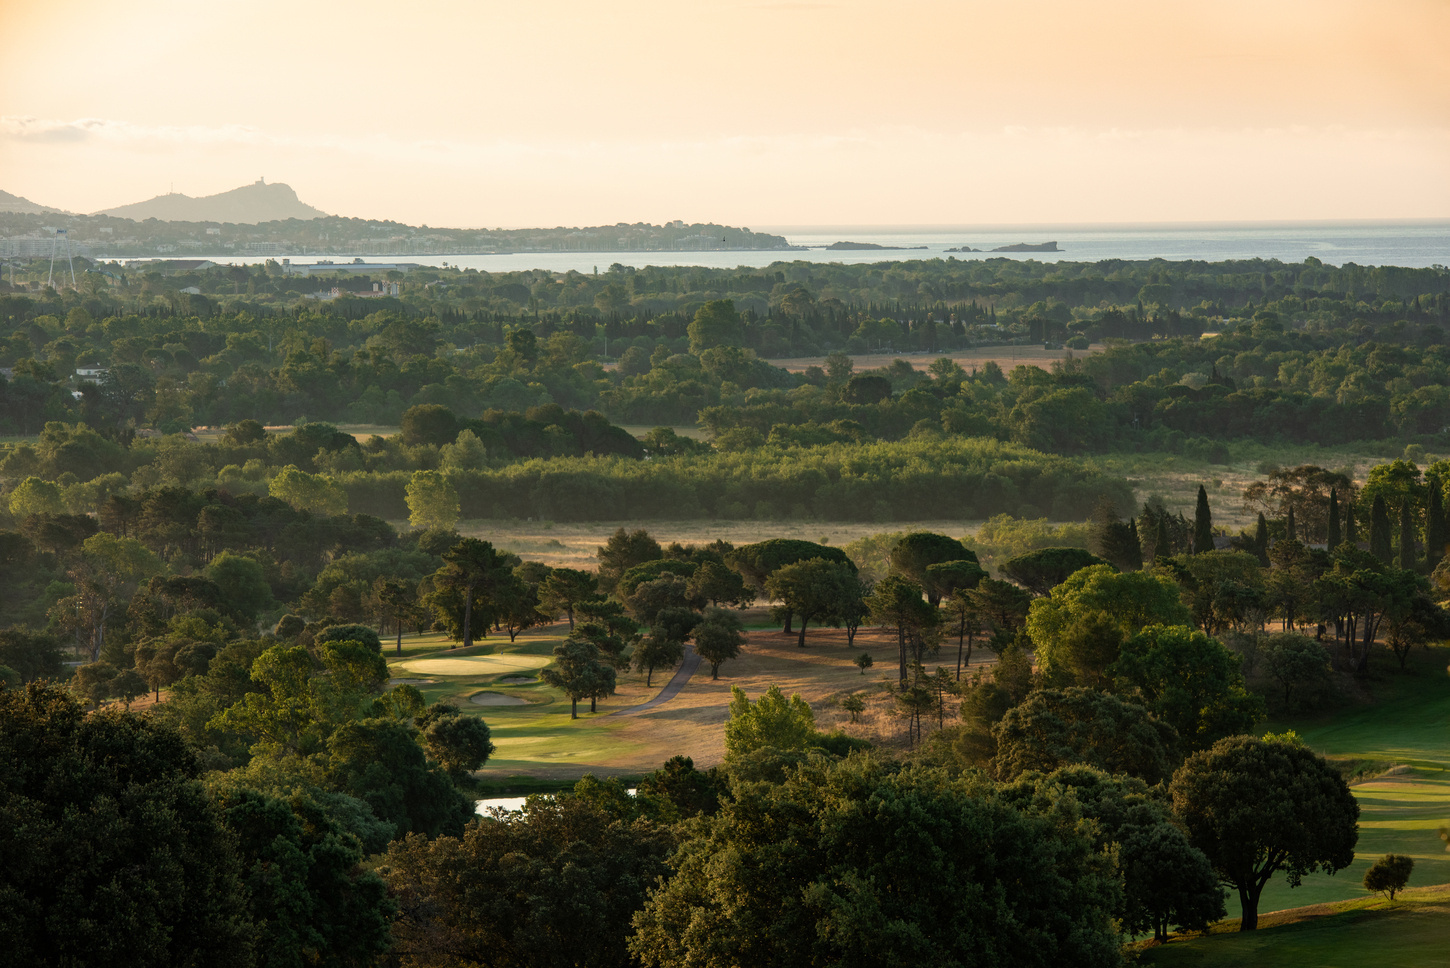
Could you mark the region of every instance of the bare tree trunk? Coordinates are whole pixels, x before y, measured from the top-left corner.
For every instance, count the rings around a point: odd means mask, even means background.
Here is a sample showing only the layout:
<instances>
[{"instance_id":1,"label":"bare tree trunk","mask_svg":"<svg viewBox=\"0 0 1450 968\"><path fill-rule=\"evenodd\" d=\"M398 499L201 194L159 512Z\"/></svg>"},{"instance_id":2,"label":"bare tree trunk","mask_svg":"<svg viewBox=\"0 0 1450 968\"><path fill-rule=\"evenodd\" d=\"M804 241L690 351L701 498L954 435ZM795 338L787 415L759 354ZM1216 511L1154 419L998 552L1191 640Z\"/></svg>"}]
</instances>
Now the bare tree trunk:
<instances>
[{"instance_id":1,"label":"bare tree trunk","mask_svg":"<svg viewBox=\"0 0 1450 968\"><path fill-rule=\"evenodd\" d=\"M471 611L472 613L472 585L468 585L465 589L463 632L463 644L464 648L472 647Z\"/></svg>"}]
</instances>

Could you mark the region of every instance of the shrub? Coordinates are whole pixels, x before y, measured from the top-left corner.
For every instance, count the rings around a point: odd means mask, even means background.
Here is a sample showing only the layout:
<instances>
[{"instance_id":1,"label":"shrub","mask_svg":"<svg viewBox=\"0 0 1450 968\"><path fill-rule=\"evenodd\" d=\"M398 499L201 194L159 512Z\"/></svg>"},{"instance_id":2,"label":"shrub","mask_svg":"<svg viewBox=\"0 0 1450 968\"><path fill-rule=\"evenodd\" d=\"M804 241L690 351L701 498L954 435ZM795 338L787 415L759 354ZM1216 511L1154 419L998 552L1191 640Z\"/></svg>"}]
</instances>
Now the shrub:
<instances>
[{"instance_id":1,"label":"shrub","mask_svg":"<svg viewBox=\"0 0 1450 968\"><path fill-rule=\"evenodd\" d=\"M1384 893L1392 902L1396 894L1405 888L1414 866L1413 858L1404 855L1386 854L1373 864L1364 876L1363 885L1367 890Z\"/></svg>"}]
</instances>

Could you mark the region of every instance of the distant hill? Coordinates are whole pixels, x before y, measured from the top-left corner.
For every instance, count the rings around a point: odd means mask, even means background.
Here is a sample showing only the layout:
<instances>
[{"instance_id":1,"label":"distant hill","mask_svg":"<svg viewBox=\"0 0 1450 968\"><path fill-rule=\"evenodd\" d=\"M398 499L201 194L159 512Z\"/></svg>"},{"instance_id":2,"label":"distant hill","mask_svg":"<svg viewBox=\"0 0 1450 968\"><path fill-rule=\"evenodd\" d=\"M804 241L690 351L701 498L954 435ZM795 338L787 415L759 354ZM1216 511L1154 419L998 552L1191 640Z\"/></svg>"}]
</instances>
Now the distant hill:
<instances>
[{"instance_id":1,"label":"distant hill","mask_svg":"<svg viewBox=\"0 0 1450 968\"><path fill-rule=\"evenodd\" d=\"M197 198L178 193L170 193L141 202L105 210L96 214L142 221L151 218L164 221L248 224L295 219L305 220L326 217L327 213L301 202L292 188L284 183L267 184L260 178L256 183L214 195Z\"/></svg>"},{"instance_id":2,"label":"distant hill","mask_svg":"<svg viewBox=\"0 0 1450 968\"><path fill-rule=\"evenodd\" d=\"M60 210L40 205L22 197L0 190L0 212L10 212L26 214L60 213Z\"/></svg>"}]
</instances>

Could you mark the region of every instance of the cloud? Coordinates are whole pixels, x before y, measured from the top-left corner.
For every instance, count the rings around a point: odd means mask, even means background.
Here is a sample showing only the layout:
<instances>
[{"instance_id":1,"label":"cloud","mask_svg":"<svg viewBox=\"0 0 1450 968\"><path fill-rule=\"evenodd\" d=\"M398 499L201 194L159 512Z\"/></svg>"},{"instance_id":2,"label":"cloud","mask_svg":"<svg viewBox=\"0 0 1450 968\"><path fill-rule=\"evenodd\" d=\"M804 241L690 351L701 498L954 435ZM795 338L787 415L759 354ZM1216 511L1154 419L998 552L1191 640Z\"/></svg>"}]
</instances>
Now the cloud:
<instances>
[{"instance_id":1,"label":"cloud","mask_svg":"<svg viewBox=\"0 0 1450 968\"><path fill-rule=\"evenodd\" d=\"M89 140L95 133L96 127L107 123L97 119L84 119L68 122L45 120L27 116L2 116L0 120L0 138L46 144L73 144Z\"/></svg>"}]
</instances>

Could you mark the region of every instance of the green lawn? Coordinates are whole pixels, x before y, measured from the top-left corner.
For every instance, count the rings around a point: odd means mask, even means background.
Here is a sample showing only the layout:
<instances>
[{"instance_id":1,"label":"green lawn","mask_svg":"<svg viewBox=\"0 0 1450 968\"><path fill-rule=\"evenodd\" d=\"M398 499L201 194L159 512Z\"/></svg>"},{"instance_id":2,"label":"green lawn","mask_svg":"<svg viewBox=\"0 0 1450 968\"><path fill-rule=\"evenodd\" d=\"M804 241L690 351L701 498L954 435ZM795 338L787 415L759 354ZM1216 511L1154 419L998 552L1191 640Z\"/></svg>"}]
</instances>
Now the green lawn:
<instances>
[{"instance_id":1,"label":"green lawn","mask_svg":"<svg viewBox=\"0 0 1450 968\"><path fill-rule=\"evenodd\" d=\"M1365 684L1369 699L1325 715L1284 718L1266 724L1266 731L1296 730L1309 746L1328 757L1400 765L1392 774L1352 785L1361 806L1360 836L1354 864L1334 875L1312 874L1297 888L1291 888L1281 876L1268 885L1261 899L1260 912L1366 896L1360 883L1367 868L1385 852L1412 855L1416 863L1411 885L1450 884L1450 858L1438 836L1438 827L1450 823L1450 686L1450 649L1417 650L1410 658L1410 668L1401 674L1390 657L1381 653L1371 679ZM1229 917L1238 917L1237 896L1229 897ZM1446 944L1450 951L1450 931L1447 927Z\"/></svg>"},{"instance_id":2,"label":"green lawn","mask_svg":"<svg viewBox=\"0 0 1450 968\"><path fill-rule=\"evenodd\" d=\"M384 650L394 677L412 682L430 703L445 699L456 703L465 714L485 716L499 751L490 759L482 778L484 785L504 790L519 786L538 786L524 778L525 773L537 779L540 767L555 763L576 775L583 772L616 773L615 761L640 747L619 735L629 720L601 717L571 721L570 704L542 682L504 682L508 677L533 676L550 660L553 646L562 639L565 630L558 626L521 635L514 643L497 633L470 649L454 649L451 642L439 635L405 636L401 659L388 641ZM478 705L470 699L480 693L500 694L526 701L523 705ZM656 689L662 683L656 675Z\"/></svg>"},{"instance_id":3,"label":"green lawn","mask_svg":"<svg viewBox=\"0 0 1450 968\"><path fill-rule=\"evenodd\" d=\"M1217 933L1195 938L1172 941L1165 946L1146 948L1143 963L1168 968L1187 966L1250 968L1356 968L1377 963L1398 968L1441 968L1450 962L1450 888L1443 885L1401 894L1392 905L1379 895L1262 918L1260 930L1248 933Z\"/></svg>"}]
</instances>

